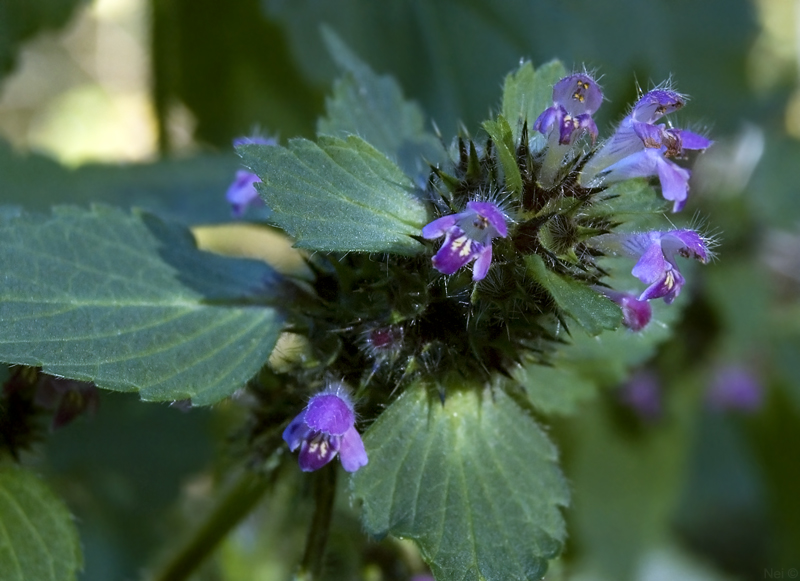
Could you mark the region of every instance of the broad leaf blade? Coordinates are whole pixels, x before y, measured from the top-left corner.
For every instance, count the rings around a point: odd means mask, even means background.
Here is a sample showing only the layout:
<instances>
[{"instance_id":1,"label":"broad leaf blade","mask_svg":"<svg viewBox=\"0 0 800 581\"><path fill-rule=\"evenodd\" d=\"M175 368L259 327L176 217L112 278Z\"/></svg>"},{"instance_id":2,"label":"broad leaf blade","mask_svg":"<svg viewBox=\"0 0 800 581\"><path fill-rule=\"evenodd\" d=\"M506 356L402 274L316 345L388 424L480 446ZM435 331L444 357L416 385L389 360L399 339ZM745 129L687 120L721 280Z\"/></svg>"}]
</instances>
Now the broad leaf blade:
<instances>
[{"instance_id":1,"label":"broad leaf blade","mask_svg":"<svg viewBox=\"0 0 800 581\"><path fill-rule=\"evenodd\" d=\"M348 135L358 135L398 164L408 176L414 179L428 172L428 164L443 163L448 157L440 140L424 129L424 117L420 108L414 103L405 100L397 83L391 76L378 76L345 45L337 35L327 28L323 28L324 36L332 56L341 69L345 70L345 76L336 82L333 97L326 100L326 116L318 121L318 134L325 134L344 138Z\"/></svg>"},{"instance_id":2,"label":"broad leaf blade","mask_svg":"<svg viewBox=\"0 0 800 581\"><path fill-rule=\"evenodd\" d=\"M541 113L552 105L552 90L555 83L567 74L566 70L560 62L555 60L541 66L535 71L531 61L526 61L516 71L507 75L504 85L502 109L502 114L512 128L515 144L519 140L524 123L527 122L529 132L533 133L533 124Z\"/></svg>"},{"instance_id":3,"label":"broad leaf blade","mask_svg":"<svg viewBox=\"0 0 800 581\"><path fill-rule=\"evenodd\" d=\"M270 267L255 261L226 258L197 250L189 231L146 214L130 214L100 206L89 211L68 207L55 209L52 216L24 215L0 223L0 265L3 275L0 298L0 361L39 366L47 373L96 383L101 388L138 392L143 399L163 401L191 398L195 405L210 404L229 395L254 375L268 357L282 327L282 316L273 308L265 305L277 291L280 279Z\"/></svg>"},{"instance_id":4,"label":"broad leaf blade","mask_svg":"<svg viewBox=\"0 0 800 581\"><path fill-rule=\"evenodd\" d=\"M272 221L296 239L298 247L324 251L340 251L389 252L412 255L425 248L410 236L419 235L428 218L426 208L413 193L414 185L400 169L380 152L357 136L350 136L345 140L321 135L317 144L304 139L291 140L288 148L250 145L238 148L245 162L263 181L257 186L272 212Z\"/></svg>"},{"instance_id":5,"label":"broad leaf blade","mask_svg":"<svg viewBox=\"0 0 800 581\"><path fill-rule=\"evenodd\" d=\"M415 539L438 580L539 579L545 572L548 560L559 552L565 533L560 508L569 502L565 483L556 463L556 451L537 424L503 392L449 392L444 405L420 388L411 388L389 407L364 436L370 463L355 474L352 481L355 496L363 502L363 523L370 534L380 536L387 534Z\"/></svg>"},{"instance_id":6,"label":"broad leaf blade","mask_svg":"<svg viewBox=\"0 0 800 581\"><path fill-rule=\"evenodd\" d=\"M13 465L0 466L0 579L7 581L68 581L74 579L83 562L77 529L65 505L32 473Z\"/></svg>"},{"instance_id":7,"label":"broad leaf blade","mask_svg":"<svg viewBox=\"0 0 800 581\"><path fill-rule=\"evenodd\" d=\"M589 335L598 335L604 330L614 330L620 326L622 316L619 308L613 302L579 282L562 276L546 268L544 261L536 254L526 257L528 271L552 296L560 309L584 328Z\"/></svg>"}]
</instances>

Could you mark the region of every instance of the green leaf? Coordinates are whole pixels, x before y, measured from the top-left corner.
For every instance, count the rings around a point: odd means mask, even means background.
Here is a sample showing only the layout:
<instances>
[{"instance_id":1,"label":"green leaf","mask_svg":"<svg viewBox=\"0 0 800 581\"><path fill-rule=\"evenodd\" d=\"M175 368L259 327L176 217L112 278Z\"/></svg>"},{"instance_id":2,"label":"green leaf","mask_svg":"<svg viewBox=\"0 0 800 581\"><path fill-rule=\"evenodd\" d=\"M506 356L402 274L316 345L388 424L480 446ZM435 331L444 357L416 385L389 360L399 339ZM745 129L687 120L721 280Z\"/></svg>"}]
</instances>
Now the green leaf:
<instances>
[{"instance_id":1,"label":"green leaf","mask_svg":"<svg viewBox=\"0 0 800 581\"><path fill-rule=\"evenodd\" d=\"M65 505L49 488L30 472L13 465L0 466L0 579L7 581L67 581L76 579L76 574L82 567L82 557L79 537L74 523Z\"/></svg>"},{"instance_id":2,"label":"green leaf","mask_svg":"<svg viewBox=\"0 0 800 581\"><path fill-rule=\"evenodd\" d=\"M573 369L582 377L590 380L598 386L609 387L618 385L629 376L630 369L648 360L655 352L657 346L671 337L673 327L680 318L683 308L688 301L684 298L680 298L669 306L662 301L650 301L652 316L650 323L641 331L635 333L622 325L614 331L607 331L596 337L591 337L584 334L575 334L569 344L560 347L548 361L555 367ZM640 292L642 288L637 288L637 281L629 274L634 262L630 259L606 257L599 261L600 266L611 275L605 281L616 289L627 292Z\"/></svg>"},{"instance_id":3,"label":"green leaf","mask_svg":"<svg viewBox=\"0 0 800 581\"><path fill-rule=\"evenodd\" d=\"M568 504L567 486L557 466L557 452L533 419L502 391L449 391L444 406L421 388L409 388L379 418L363 437L371 461L351 478L355 497L363 502L363 520L367 533L378 536L389 534L415 539L438 580L539 579L546 571L547 561L559 553L566 532L559 508Z\"/></svg>"},{"instance_id":4,"label":"green leaf","mask_svg":"<svg viewBox=\"0 0 800 581\"><path fill-rule=\"evenodd\" d=\"M116 206L145 208L186 224L205 224L231 221L231 209L225 198L225 191L233 180L240 161L235 155L203 155L185 159L167 160L144 164L88 164L75 169L68 168L45 156L34 154L20 155L6 141L0 140L0 186L2 193L2 203L22 206L27 210L46 212L55 204L87 205L91 203L105 203ZM250 210L247 216L263 219L267 216L266 210L262 207Z\"/></svg>"},{"instance_id":5,"label":"green leaf","mask_svg":"<svg viewBox=\"0 0 800 581\"><path fill-rule=\"evenodd\" d=\"M345 140L321 135L317 144L304 139L291 140L288 148L250 145L238 148L245 162L263 181L257 187L273 213L271 220L296 239L298 247L324 251L355 251L412 254L422 251L424 247L410 236L420 235L422 226L429 220L426 208L413 193L414 185L400 169L380 152L357 136L350 136Z\"/></svg>"},{"instance_id":6,"label":"green leaf","mask_svg":"<svg viewBox=\"0 0 800 581\"><path fill-rule=\"evenodd\" d=\"M592 397L595 393L595 386L592 380L580 376L576 370L562 365L558 367L548 366L540 364L532 364L518 368L513 375L514 379L523 386L532 404L544 414L552 414L567 415L576 411L579 403Z\"/></svg>"},{"instance_id":7,"label":"green leaf","mask_svg":"<svg viewBox=\"0 0 800 581\"><path fill-rule=\"evenodd\" d=\"M621 313L619 308L611 301L580 282L564 277L546 268L544 262L540 256L534 254L526 257L526 263L531 274L552 296L559 308L584 328L589 335L599 335L604 329L613 330L619 327L621 322Z\"/></svg>"},{"instance_id":8,"label":"green leaf","mask_svg":"<svg viewBox=\"0 0 800 581\"><path fill-rule=\"evenodd\" d=\"M502 114L508 121L513 132L514 142L519 142L523 125L527 121L529 132L532 132L533 124L541 113L552 105L553 98L552 93L554 84L568 73L560 61L554 60L534 71L534 67L530 61L526 61L514 72L507 75L504 84L502 108Z\"/></svg>"},{"instance_id":9,"label":"green leaf","mask_svg":"<svg viewBox=\"0 0 800 581\"><path fill-rule=\"evenodd\" d=\"M501 162L508 190L517 196L521 195L522 189L522 180L520 170L517 162L515 153L516 149L515 145L516 141L512 135L511 127L503 116L498 116L496 120L492 121L485 121L482 125L494 142Z\"/></svg>"},{"instance_id":10,"label":"green leaf","mask_svg":"<svg viewBox=\"0 0 800 581\"><path fill-rule=\"evenodd\" d=\"M163 401L191 398L195 405L211 404L231 394L253 376L267 359L282 328L282 316L266 303L273 298L281 279L270 267L257 261L225 258L198 250L188 230L142 213L131 214L105 207L95 207L88 211L70 207L56 208L51 216L23 215L0 222L0 271L3 277L0 294L0 361L41 367L47 373L96 383L99 387L123 391L138 391L142 399Z\"/></svg>"},{"instance_id":11,"label":"green leaf","mask_svg":"<svg viewBox=\"0 0 800 581\"><path fill-rule=\"evenodd\" d=\"M643 178L628 180L614 184L604 190L592 204L586 207L585 213L587 217L608 219L624 224L616 231L621 232L663 228L664 223L663 216L668 206L667 201L649 185L649 180Z\"/></svg>"},{"instance_id":12,"label":"green leaf","mask_svg":"<svg viewBox=\"0 0 800 581\"><path fill-rule=\"evenodd\" d=\"M392 77L377 75L349 49L331 29L324 27L323 34L332 56L346 74L335 83L333 97L326 100L327 117L318 120L318 134L325 134L344 138L348 135L358 135L398 164L411 179L428 173L430 164L444 163L448 157L441 140L424 129L424 116L417 104L405 100L399 86Z\"/></svg>"}]
</instances>

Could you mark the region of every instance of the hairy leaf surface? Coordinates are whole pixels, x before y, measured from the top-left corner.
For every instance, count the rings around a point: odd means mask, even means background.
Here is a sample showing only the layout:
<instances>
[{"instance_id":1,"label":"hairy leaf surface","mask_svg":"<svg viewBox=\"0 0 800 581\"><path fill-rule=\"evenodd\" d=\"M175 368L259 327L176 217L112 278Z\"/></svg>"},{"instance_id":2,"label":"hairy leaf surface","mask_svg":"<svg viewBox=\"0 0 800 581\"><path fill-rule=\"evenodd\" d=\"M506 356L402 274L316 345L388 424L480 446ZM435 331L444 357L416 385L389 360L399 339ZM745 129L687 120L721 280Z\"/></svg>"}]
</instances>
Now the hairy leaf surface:
<instances>
[{"instance_id":1,"label":"hairy leaf surface","mask_svg":"<svg viewBox=\"0 0 800 581\"><path fill-rule=\"evenodd\" d=\"M324 35L331 54L345 74L335 83L333 96L326 100L326 116L318 121L318 133L341 137L349 135L358 135L398 164L411 179L427 176L430 164L442 163L448 158L441 141L433 134L425 130L423 113L416 103L405 100L397 82L391 76L378 76L362 61L329 28L323 28Z\"/></svg>"},{"instance_id":2,"label":"hairy leaf surface","mask_svg":"<svg viewBox=\"0 0 800 581\"><path fill-rule=\"evenodd\" d=\"M356 135L341 139L322 135L316 143L303 139L292 139L288 148L268 146L247 145L238 149L244 161L263 181L257 187L273 213L271 220L296 239L298 247L324 251L355 251L412 254L422 251L424 247L410 236L421 234L421 228L428 220L427 210L414 193L414 185L404 173L382 153Z\"/></svg>"},{"instance_id":3,"label":"hairy leaf surface","mask_svg":"<svg viewBox=\"0 0 800 581\"><path fill-rule=\"evenodd\" d=\"M568 503L566 484L558 468L556 450L532 418L502 391L449 391L444 405L421 388L411 388L397 399L365 434L365 443L371 462L352 477L355 497L362 501L365 530L376 537L388 534L415 539L438 580L474 580L493 579L516 580L540 579L547 567L547 560L558 554L565 534L560 508Z\"/></svg>"},{"instance_id":4,"label":"hairy leaf surface","mask_svg":"<svg viewBox=\"0 0 800 581\"><path fill-rule=\"evenodd\" d=\"M83 561L77 529L65 505L40 479L30 472L14 465L0 466L0 578L4 581L67 581L75 579Z\"/></svg>"},{"instance_id":5,"label":"hairy leaf surface","mask_svg":"<svg viewBox=\"0 0 800 581\"><path fill-rule=\"evenodd\" d=\"M39 366L47 373L96 383L99 387L123 391L137 391L143 399L165 401L191 398L194 405L210 404L231 394L255 374L268 357L282 327L282 317L271 305L281 280L269 266L256 261L226 258L197 250L189 231L149 215L96 206L88 211L71 207L56 208L51 216L21 215L0 221L0 330L0 361Z\"/></svg>"}]
</instances>

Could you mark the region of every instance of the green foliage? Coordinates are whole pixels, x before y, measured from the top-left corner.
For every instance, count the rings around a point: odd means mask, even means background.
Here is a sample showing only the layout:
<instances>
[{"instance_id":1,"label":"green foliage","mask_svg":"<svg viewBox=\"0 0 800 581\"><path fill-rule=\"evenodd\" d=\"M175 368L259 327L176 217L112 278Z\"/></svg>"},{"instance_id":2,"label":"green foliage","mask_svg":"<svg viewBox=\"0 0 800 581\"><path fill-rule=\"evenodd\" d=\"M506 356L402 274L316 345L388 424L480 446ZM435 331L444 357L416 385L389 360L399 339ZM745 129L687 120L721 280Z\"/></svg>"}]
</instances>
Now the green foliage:
<instances>
[{"instance_id":1,"label":"green foliage","mask_svg":"<svg viewBox=\"0 0 800 581\"><path fill-rule=\"evenodd\" d=\"M424 116L417 104L404 100L402 91L393 77L377 75L364 63L328 28L324 28L323 32L331 54L345 74L335 82L333 96L325 101L327 117L319 118L317 134L325 134L344 138L348 135L357 135L397 163L411 179L428 174L428 164L443 163L448 158L441 141L424 129Z\"/></svg>"},{"instance_id":2,"label":"green foliage","mask_svg":"<svg viewBox=\"0 0 800 581\"><path fill-rule=\"evenodd\" d=\"M86 0L5 0L0 5L0 79L13 69L19 48L22 43L43 30L57 28L63 26L78 7L86 3Z\"/></svg>"},{"instance_id":3,"label":"green foliage","mask_svg":"<svg viewBox=\"0 0 800 581\"><path fill-rule=\"evenodd\" d=\"M316 144L304 139L292 139L288 147L250 145L238 148L245 162L264 182L257 186L272 212L271 220L296 239L298 247L324 251L391 252L402 254L420 253L425 248L410 236L418 235L428 216L425 207L414 194L414 185L400 169L380 152L359 137L350 135L346 140L322 135Z\"/></svg>"},{"instance_id":4,"label":"green foliage","mask_svg":"<svg viewBox=\"0 0 800 581\"><path fill-rule=\"evenodd\" d=\"M231 394L255 374L267 358L282 327L282 317L269 303L277 298L280 281L277 274L266 265L253 261L229 259L199 251L187 230L143 213L130 214L100 206L86 211L64 206L48 217L24 214L4 221L0 227L0 267L6 279L0 293L0 318L3 322L0 356L4 362L41 366L45 372L95 383L102 388L138 392L143 399L165 401L191 398L195 405L210 404Z\"/></svg>"},{"instance_id":5,"label":"green foliage","mask_svg":"<svg viewBox=\"0 0 800 581\"><path fill-rule=\"evenodd\" d=\"M503 116L498 116L496 120L487 121L482 125L492 139L497 151L503 171L508 193L518 196L522 193L522 180L515 153L515 144L520 140L514 137L511 127Z\"/></svg>"},{"instance_id":6,"label":"green foliage","mask_svg":"<svg viewBox=\"0 0 800 581\"><path fill-rule=\"evenodd\" d=\"M152 71L154 100L159 123L161 144L169 152L169 119L177 103L185 105L197 119L196 138L227 148L233 137L250 133L258 125L271 134L313 136L315 118L322 112L323 94L320 86L304 76L297 68L281 26L261 16L257 0L242 0L225 4L224 8L215 0L160 0L149 4L152 11Z\"/></svg>"},{"instance_id":7,"label":"green foliage","mask_svg":"<svg viewBox=\"0 0 800 581\"><path fill-rule=\"evenodd\" d=\"M380 417L363 437L371 462L352 477L353 495L363 502L363 520L368 533L378 536L388 534L415 539L439 581L496 579L521 580L541 578L549 560L559 553L565 532L559 508L568 504L567 486L556 464L556 450L532 418L502 391L449 391L444 404L430 397L424 388L409 388Z\"/></svg>"},{"instance_id":8,"label":"green foliage","mask_svg":"<svg viewBox=\"0 0 800 581\"><path fill-rule=\"evenodd\" d=\"M556 82L566 75L567 71L560 61L554 60L542 66L535 70L531 62L527 60L514 72L506 76L503 91L502 114L511 126L515 143L520 139L523 125L527 121L529 133L532 131L534 122L543 111L552 105L552 88Z\"/></svg>"},{"instance_id":9,"label":"green foliage","mask_svg":"<svg viewBox=\"0 0 800 581\"><path fill-rule=\"evenodd\" d=\"M532 364L518 368L514 375L514 379L522 385L531 403L540 411L545 414L567 415L577 411L578 404L594 395L596 386L590 379L583 377L575 370L565 366L553 367L540 364Z\"/></svg>"},{"instance_id":10,"label":"green foliage","mask_svg":"<svg viewBox=\"0 0 800 581\"><path fill-rule=\"evenodd\" d=\"M74 580L83 563L78 533L72 518L63 502L58 498L31 472L13 465L0 465L0 577L5 581L67 581Z\"/></svg>"},{"instance_id":11,"label":"green foliage","mask_svg":"<svg viewBox=\"0 0 800 581\"><path fill-rule=\"evenodd\" d=\"M568 316L575 320L589 335L598 335L604 330L613 330L620 326L621 320L620 309L611 301L585 285L578 282L573 279L562 276L548 269L539 255L531 255L525 258L529 272L553 297L559 308Z\"/></svg>"},{"instance_id":12,"label":"green foliage","mask_svg":"<svg viewBox=\"0 0 800 581\"><path fill-rule=\"evenodd\" d=\"M231 219L230 207L224 199L225 190L231 182L239 165L235 155L202 155L186 159L164 160L153 163L124 165L110 164L87 164L75 169L68 168L44 156L33 153L22 156L4 141L0 140L0 186L2 190L2 203L17 205L29 210L45 212L54 204L75 204L104 203L118 206L143 208L186 224L204 224L225 222ZM263 209L256 216L265 217L267 212Z\"/></svg>"}]
</instances>

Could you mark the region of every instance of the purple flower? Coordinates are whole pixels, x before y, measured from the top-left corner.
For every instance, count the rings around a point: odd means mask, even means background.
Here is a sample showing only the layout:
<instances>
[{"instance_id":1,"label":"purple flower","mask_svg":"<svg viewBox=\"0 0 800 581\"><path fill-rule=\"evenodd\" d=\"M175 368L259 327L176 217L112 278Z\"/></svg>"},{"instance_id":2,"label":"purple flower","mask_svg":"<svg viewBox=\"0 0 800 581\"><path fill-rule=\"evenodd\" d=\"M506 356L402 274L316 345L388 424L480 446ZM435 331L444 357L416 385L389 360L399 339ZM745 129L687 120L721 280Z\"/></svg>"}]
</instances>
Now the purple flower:
<instances>
[{"instance_id":1,"label":"purple flower","mask_svg":"<svg viewBox=\"0 0 800 581\"><path fill-rule=\"evenodd\" d=\"M706 240L693 230L674 230L666 232L655 231L627 236L622 244L629 254L640 257L631 273L649 287L638 297L640 301L662 298L667 304L672 303L679 294L685 280L679 270L675 259L677 255L698 260L702 263L707 263L711 255Z\"/></svg>"},{"instance_id":2,"label":"purple flower","mask_svg":"<svg viewBox=\"0 0 800 581\"><path fill-rule=\"evenodd\" d=\"M763 393L763 386L757 377L748 369L740 365L731 364L718 367L706 394L707 405L716 410L739 410L747 412L757 411L762 405Z\"/></svg>"},{"instance_id":3,"label":"purple flower","mask_svg":"<svg viewBox=\"0 0 800 581\"><path fill-rule=\"evenodd\" d=\"M345 471L354 472L368 463L367 455L361 438L355 427L355 415L353 405L343 385L334 383L318 394L312 397L305 409L292 420L283 433L283 437L292 452L300 447L299 460L300 468L304 471L313 471L327 465L338 453Z\"/></svg>"},{"instance_id":4,"label":"purple flower","mask_svg":"<svg viewBox=\"0 0 800 581\"><path fill-rule=\"evenodd\" d=\"M637 332L641 330L650 322L652 315L652 310L650 304L646 301L640 300L633 294L615 291L611 289L595 287L595 290L603 294L620 306L623 316L623 324L632 330Z\"/></svg>"},{"instance_id":5,"label":"purple flower","mask_svg":"<svg viewBox=\"0 0 800 581\"><path fill-rule=\"evenodd\" d=\"M261 202L254 184L261 181L256 174L245 170L237 170L235 179L229 187L226 193L226 199L231 205L233 217L241 217L245 212L247 208L250 204ZM254 136L252 137L240 137L233 140L234 147L247 144L255 144L275 146L277 143L276 139Z\"/></svg>"},{"instance_id":6,"label":"purple flower","mask_svg":"<svg viewBox=\"0 0 800 581\"><path fill-rule=\"evenodd\" d=\"M460 213L444 216L426 225L422 230L422 236L428 240L446 236L443 245L432 259L433 266L447 276L453 274L462 267L474 260L473 281L482 280L487 274L492 258L491 240L496 237L506 237L508 233L506 220L501 210L493 202L467 202L467 209Z\"/></svg>"},{"instance_id":7,"label":"purple flower","mask_svg":"<svg viewBox=\"0 0 800 581\"><path fill-rule=\"evenodd\" d=\"M686 150L704 150L713 143L707 138L687 130L669 128L663 124L654 123L663 116L681 108L685 105L685 98L677 92L664 89L656 89L643 96L635 105L630 115L623 119L614 135L586 165L581 178L581 183L588 183L600 176L605 184L637 177L658 177L661 184L663 198L674 202L672 212L678 212L684 207L688 196L688 183L691 173L668 159L684 157Z\"/></svg>"},{"instance_id":8,"label":"purple flower","mask_svg":"<svg viewBox=\"0 0 800 581\"><path fill-rule=\"evenodd\" d=\"M619 394L620 401L635 411L638 416L644 420L649 421L657 420L662 414L662 391L657 375L650 370L641 370L632 375L628 382L621 387Z\"/></svg>"},{"instance_id":9,"label":"purple flower","mask_svg":"<svg viewBox=\"0 0 800 581\"><path fill-rule=\"evenodd\" d=\"M545 135L550 135L557 127L558 131L558 142L562 145L572 144L579 134L585 130L591 134L594 142L598 133L592 114L599 108L603 100L602 91L595 81L587 74L574 74L563 78L553 86L553 106L541 113L534 123L533 128Z\"/></svg>"}]
</instances>

